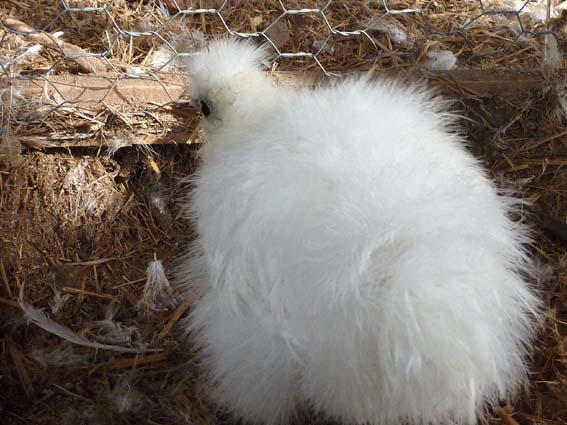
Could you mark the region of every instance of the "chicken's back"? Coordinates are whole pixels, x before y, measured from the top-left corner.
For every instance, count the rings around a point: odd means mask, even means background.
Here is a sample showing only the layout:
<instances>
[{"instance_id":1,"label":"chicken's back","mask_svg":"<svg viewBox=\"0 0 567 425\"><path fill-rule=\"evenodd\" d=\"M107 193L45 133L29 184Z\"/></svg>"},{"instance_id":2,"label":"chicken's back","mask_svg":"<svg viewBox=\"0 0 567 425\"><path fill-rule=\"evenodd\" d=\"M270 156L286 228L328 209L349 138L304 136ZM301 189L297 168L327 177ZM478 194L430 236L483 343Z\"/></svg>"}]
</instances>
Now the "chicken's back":
<instances>
[{"instance_id":1,"label":"chicken's back","mask_svg":"<svg viewBox=\"0 0 567 425\"><path fill-rule=\"evenodd\" d=\"M212 291L227 303L227 310L258 321L274 341L283 341L287 369L301 377L288 383L318 408L341 419L363 422L394 422L405 417L414 422L447 420L474 421L486 403L512 395L525 376L525 346L531 339L539 302L518 272L529 270L530 263L522 245L527 239L524 228L507 217L516 201L499 195L477 161L464 149L465 141L453 129L455 120L444 103L419 87L354 80L314 91L281 91L278 106L267 120L224 134L234 142L222 144L222 149L211 148L199 173L193 207L199 218L199 232ZM264 348L269 354L274 346L269 343Z\"/></svg>"}]
</instances>

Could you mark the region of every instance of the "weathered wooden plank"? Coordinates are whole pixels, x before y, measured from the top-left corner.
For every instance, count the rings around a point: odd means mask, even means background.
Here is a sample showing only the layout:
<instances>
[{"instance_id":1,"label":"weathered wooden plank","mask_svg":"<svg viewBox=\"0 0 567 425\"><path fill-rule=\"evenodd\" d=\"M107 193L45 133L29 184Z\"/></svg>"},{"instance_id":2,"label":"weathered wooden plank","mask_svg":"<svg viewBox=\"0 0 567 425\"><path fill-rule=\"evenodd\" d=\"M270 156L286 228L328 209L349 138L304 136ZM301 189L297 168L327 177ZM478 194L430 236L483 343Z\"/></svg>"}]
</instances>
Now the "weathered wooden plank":
<instances>
[{"instance_id":1,"label":"weathered wooden plank","mask_svg":"<svg viewBox=\"0 0 567 425\"><path fill-rule=\"evenodd\" d=\"M525 71L491 70L467 70L435 71L424 69L396 69L385 71L377 71L373 74L377 77L384 76L394 78L405 78L410 80L425 79L442 91L454 96L456 91L461 97L512 96L518 96L543 87L545 80L539 70ZM301 85L320 81L324 78L319 75L286 72L278 72L273 75L279 83L285 85Z\"/></svg>"},{"instance_id":2,"label":"weathered wooden plank","mask_svg":"<svg viewBox=\"0 0 567 425\"><path fill-rule=\"evenodd\" d=\"M30 79L12 79L12 86L26 97L37 99L48 93L55 101L66 101L75 105L89 108L100 108L100 102L116 105L140 105L146 103L163 104L177 100L183 95L185 84L190 84L190 80L183 75L165 74L139 77L109 75L59 75ZM482 96L493 95L514 95L523 90L532 90L542 87L544 80L540 73L536 71L525 72L497 71L492 70L481 71L458 70L441 72L426 71L398 72L391 71L378 73L374 75L405 75L411 78L428 78L443 89L448 86L462 89L464 95L469 94ZM319 82L323 78L318 75L292 72L276 72L272 74L280 85L301 85Z\"/></svg>"},{"instance_id":3,"label":"weathered wooden plank","mask_svg":"<svg viewBox=\"0 0 567 425\"><path fill-rule=\"evenodd\" d=\"M185 84L184 77L179 75L162 74L158 76L130 77L131 76L106 75L58 75L29 79L12 79L12 86L27 99L39 99L46 96L58 103L65 102L81 109L93 111L104 109L103 103L115 105L137 106L150 103L155 104L165 104L179 99L183 93Z\"/></svg>"},{"instance_id":4,"label":"weathered wooden plank","mask_svg":"<svg viewBox=\"0 0 567 425\"><path fill-rule=\"evenodd\" d=\"M83 75L53 76L31 79L17 78L10 81L14 88L27 99L37 100L46 96L56 103L64 102L83 112L98 113L108 104L127 111L144 109L144 105L164 105L181 100L190 81L186 76L177 74L161 74L153 76L140 76L136 77L108 75ZM410 79L425 78L450 97L527 96L544 86L545 80L539 71L522 72L502 71L479 71L461 70L441 72L422 70L405 71L393 70L376 72L377 76L383 75ZM172 131L165 135L145 135L135 139L134 144L181 144L190 143L196 136L195 127ZM277 72L271 73L277 84L299 86L312 85L320 82L325 78L318 74L290 72ZM105 145L104 141L93 138L79 139L60 143L47 140L37 140L42 147L57 146L94 146ZM191 116L191 110L183 106L183 114ZM34 145L32 140L21 140L27 145ZM177 116L176 108L172 108L171 114Z\"/></svg>"}]
</instances>

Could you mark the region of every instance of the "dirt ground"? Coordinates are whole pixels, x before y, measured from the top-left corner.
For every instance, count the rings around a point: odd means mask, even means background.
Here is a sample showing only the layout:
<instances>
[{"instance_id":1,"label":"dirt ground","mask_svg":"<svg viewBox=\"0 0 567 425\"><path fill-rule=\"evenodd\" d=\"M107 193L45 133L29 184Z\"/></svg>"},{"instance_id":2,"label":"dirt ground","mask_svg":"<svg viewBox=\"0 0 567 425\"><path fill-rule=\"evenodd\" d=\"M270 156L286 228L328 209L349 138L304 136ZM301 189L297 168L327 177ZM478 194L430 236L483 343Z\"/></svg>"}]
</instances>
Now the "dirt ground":
<instances>
[{"instance_id":1,"label":"dirt ground","mask_svg":"<svg viewBox=\"0 0 567 425\"><path fill-rule=\"evenodd\" d=\"M168 277L193 234L191 222L181 214L180 202L185 190L181 180L197 168L196 145L126 146L117 150L100 147L44 147L39 143L27 143L16 161L0 165L0 424L16 425L138 424L153 425L237 423L212 403L199 355L179 325L181 317L191 309L191 303L179 301L166 307L142 302L149 264L159 259ZM533 253L540 265L541 277L536 284L548 307L546 325L535 346L530 386L507 414L495 415L494 423L553 425L567 424L567 132L563 123L555 118L556 92L542 89L504 97L452 94L473 154L482 160L499 186L516 190L532 204L525 209L525 218L534 229ZM139 355L79 346L28 323L16 301L22 291L27 303L47 312L51 320L69 328L77 335L99 343L139 349L159 348ZM91 130L75 112L14 129L21 140L55 140L65 127L66 142L71 130L79 135ZM99 36L108 25L108 17L82 13L62 18L52 29L64 29L70 39L84 47L102 45ZM9 0L0 6L0 16L12 14L40 28L50 22L50 17L62 11L59 1L41 0L35 6L26 0ZM130 44L119 39L111 62L120 69L148 62L140 52L156 50L155 40L140 39ZM55 65L57 73L81 73L74 61L58 61L57 54L52 52L22 64L22 76ZM356 59L352 51L363 47L346 43L331 53L324 65L347 69L364 68L365 61ZM307 30L295 41L292 26L309 28L309 22L294 17L289 34L280 27L278 36L292 49L309 49L316 40ZM427 22L450 32L450 23L461 18L455 2L435 2L436 18ZM118 1L121 25L135 25L132 17L151 6L151 1ZM352 22L369 12L364 2L352 2L358 6L345 12L338 7L329 10L332 23ZM520 67L537 64L537 45L515 46L509 58L523 58ZM468 34L475 43L487 36L486 46L514 36L512 30L488 34L480 27ZM264 17L263 26L275 12L275 2L253 2L249 8ZM227 15L228 22L260 25L260 21L236 12ZM400 67L404 58L389 56L376 59L382 68ZM106 127L123 116L115 110L95 116ZM0 40L0 51L11 43L22 49L27 45L13 34ZM486 57L477 57L463 50L463 58L483 67L491 65ZM208 34L218 27L196 17L192 25ZM297 423L319 423L318 419L305 414ZM314 69L301 61L284 69ZM424 24L401 17L407 29ZM96 0L81 0L83 6L109 3ZM147 130L141 120L129 129ZM380 33L376 41L388 45L387 37ZM148 12L148 23L159 18ZM461 43L454 36L446 43Z\"/></svg>"}]
</instances>

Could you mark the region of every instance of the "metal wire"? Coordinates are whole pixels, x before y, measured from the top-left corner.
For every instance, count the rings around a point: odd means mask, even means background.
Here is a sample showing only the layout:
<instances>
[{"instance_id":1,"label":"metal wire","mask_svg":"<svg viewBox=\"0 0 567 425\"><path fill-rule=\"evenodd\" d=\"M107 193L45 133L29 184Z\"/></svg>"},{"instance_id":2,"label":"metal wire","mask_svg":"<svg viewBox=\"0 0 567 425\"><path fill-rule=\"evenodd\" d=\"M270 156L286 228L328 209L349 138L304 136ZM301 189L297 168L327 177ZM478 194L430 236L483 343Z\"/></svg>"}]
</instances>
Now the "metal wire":
<instances>
[{"instance_id":1,"label":"metal wire","mask_svg":"<svg viewBox=\"0 0 567 425\"><path fill-rule=\"evenodd\" d=\"M56 74L63 63L84 59L101 60L114 82L122 78L151 78L160 81L160 75L168 70L178 57L189 54L174 43L167 29L175 22L198 18L216 18L223 33L245 38L255 38L270 45L274 50L273 62L280 62L301 59L300 68L319 67L326 75L335 75L336 71L326 58L334 54L333 46L345 40L368 46L368 63L386 58L395 58L395 66L401 66L416 62L423 57L424 48L450 37L462 37L467 51L446 52L455 58L450 66L472 66L484 57L495 56L499 58L495 63L505 64L509 55L521 53L521 49L512 52L512 47L520 42L535 44L544 50L543 35L552 34L553 0L526 0L522 2L507 0L461 0L452 2L455 8L477 11L475 15L456 23L448 28L438 28L435 23L436 3L432 0L416 0L414 7L396 8L393 0L355 2L373 10L375 16L351 27L333 24L333 9L350 6L351 2L326 0L312 8L291 8L285 0L272 3L280 10L271 16L262 29L252 32L238 30L228 17L237 9L247 8L247 2L225 0L213 8L196 7L203 2L186 0L153 0L160 24L144 29L123 28L117 15L117 4L127 0L59 0L61 5L58 12L41 28L22 30L0 23L0 53L8 36L15 34L24 36L43 35L52 43L51 50L60 50L49 65L20 75L16 70L16 65L28 52L17 52L10 58L0 58L0 77L9 82L16 78L32 79L42 84L49 84L49 76ZM84 45L80 51L66 49L53 31L57 30L59 21L81 14L98 14L110 22L110 30L100 35L102 48L95 52ZM154 48L166 49L169 53L158 65L145 61L142 71L121 67L116 56L117 46L121 40L152 39ZM277 40L277 27L299 17L317 22L318 39L298 50L288 48L294 43L282 43ZM471 44L469 34L486 20L504 20L511 36L495 43L498 37L492 37L491 47L487 48L481 40ZM422 27L415 35L401 22L408 17L417 19ZM71 100L56 95L57 106L73 104ZM89 1L97 6L84 6ZM404 37L411 39L411 43L404 42ZM296 36L292 28L290 38ZM133 6L132 13L139 9ZM544 11L538 16L539 8ZM384 38L376 37L378 32ZM491 37L489 29L486 36Z\"/></svg>"}]
</instances>

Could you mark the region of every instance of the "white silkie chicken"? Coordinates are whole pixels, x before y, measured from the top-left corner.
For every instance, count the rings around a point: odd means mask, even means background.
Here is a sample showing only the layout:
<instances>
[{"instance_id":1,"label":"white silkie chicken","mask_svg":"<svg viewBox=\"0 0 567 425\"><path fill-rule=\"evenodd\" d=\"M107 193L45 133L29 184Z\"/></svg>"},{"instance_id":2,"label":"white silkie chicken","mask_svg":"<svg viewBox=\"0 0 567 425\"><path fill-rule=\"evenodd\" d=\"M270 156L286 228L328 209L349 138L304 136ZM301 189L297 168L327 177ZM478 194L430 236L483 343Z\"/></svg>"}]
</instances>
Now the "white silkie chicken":
<instances>
[{"instance_id":1,"label":"white silkie chicken","mask_svg":"<svg viewBox=\"0 0 567 425\"><path fill-rule=\"evenodd\" d=\"M457 118L448 111L448 104L420 85L405 85L388 80L348 79L317 89L278 88L260 68L266 52L245 42L218 40L189 59L192 99L201 107L206 142L201 151L202 165L192 180L194 187L188 207L197 224L198 239L181 271L189 285L202 293L188 322L210 363L210 377L218 400L232 412L255 423L286 424L303 405L332 418L355 424L473 423L501 399L512 397L526 379L528 349L539 321L540 302L524 278L532 268L523 246L528 240L524 228L507 217L519 202L499 194L477 161L465 149L465 140L453 129Z\"/></svg>"}]
</instances>

